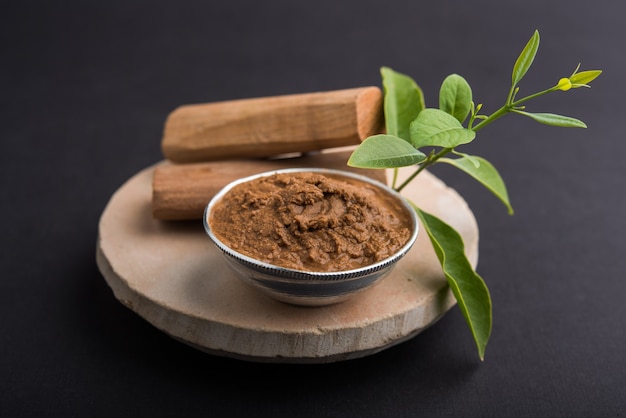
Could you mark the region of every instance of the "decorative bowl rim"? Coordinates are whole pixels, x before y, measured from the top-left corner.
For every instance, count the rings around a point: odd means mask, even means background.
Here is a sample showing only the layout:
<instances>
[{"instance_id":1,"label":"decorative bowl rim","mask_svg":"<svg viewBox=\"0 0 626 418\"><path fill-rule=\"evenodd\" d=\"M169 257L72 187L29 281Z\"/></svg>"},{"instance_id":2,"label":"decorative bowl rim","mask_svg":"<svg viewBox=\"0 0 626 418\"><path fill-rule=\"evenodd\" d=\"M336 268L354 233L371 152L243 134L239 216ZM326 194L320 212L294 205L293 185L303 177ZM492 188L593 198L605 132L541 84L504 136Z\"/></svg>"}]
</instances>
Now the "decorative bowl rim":
<instances>
[{"instance_id":1,"label":"decorative bowl rim","mask_svg":"<svg viewBox=\"0 0 626 418\"><path fill-rule=\"evenodd\" d=\"M226 255L246 265L246 267L264 271L275 276L297 280L309 280L336 281L357 278L383 269L396 262L408 252L416 241L420 229L417 215L407 199L388 185L364 175L345 170L311 167L299 167L297 168L285 168L266 171L237 179L227 184L211 198L204 211L203 218L203 223L205 231L214 244ZM393 254L377 262L354 269L327 272L292 269L261 261L236 251L224 244L213 232L209 224L209 217L211 209L232 189L236 186L259 178L286 173L300 173L303 172L310 172L348 177L365 182L381 189L399 201L409 215L412 224L411 235L405 244Z\"/></svg>"}]
</instances>

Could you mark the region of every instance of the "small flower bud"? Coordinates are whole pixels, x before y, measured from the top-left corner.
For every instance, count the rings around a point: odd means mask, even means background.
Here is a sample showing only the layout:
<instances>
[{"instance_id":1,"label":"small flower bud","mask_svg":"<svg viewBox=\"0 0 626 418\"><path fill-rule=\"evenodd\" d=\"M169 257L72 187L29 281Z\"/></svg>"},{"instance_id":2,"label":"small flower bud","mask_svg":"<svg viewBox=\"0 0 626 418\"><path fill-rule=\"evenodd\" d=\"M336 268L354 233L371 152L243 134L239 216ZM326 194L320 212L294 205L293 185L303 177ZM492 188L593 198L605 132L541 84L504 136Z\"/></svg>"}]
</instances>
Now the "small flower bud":
<instances>
[{"instance_id":1,"label":"small flower bud","mask_svg":"<svg viewBox=\"0 0 626 418\"><path fill-rule=\"evenodd\" d=\"M561 78L558 83L556 87L558 87L556 88L563 91L567 91L572 88L572 83L569 78Z\"/></svg>"}]
</instances>

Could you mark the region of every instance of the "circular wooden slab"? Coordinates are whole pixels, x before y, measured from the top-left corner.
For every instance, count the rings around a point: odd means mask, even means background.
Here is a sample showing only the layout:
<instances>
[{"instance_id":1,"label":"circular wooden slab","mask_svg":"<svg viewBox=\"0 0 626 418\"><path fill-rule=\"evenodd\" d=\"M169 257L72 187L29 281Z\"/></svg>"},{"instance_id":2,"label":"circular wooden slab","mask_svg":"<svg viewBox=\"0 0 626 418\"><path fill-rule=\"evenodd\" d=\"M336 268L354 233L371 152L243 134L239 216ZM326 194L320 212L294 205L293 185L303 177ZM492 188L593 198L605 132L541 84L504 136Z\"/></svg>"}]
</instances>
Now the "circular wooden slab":
<instances>
[{"instance_id":1,"label":"circular wooden slab","mask_svg":"<svg viewBox=\"0 0 626 418\"><path fill-rule=\"evenodd\" d=\"M118 300L162 331L187 344L213 354L254 361L294 363L320 363L344 360L370 355L411 338L435 322L455 304L427 235L422 228L413 248L381 283L348 301L324 307L299 307L276 301L260 293L235 277L224 262L222 255L205 234L201 220L190 222L164 222L155 220L151 214L152 166L133 176L112 197L100 218L97 248L97 261L99 268ZM430 173L424 172L402 193L425 210L443 219L458 230L464 240L468 257L475 268L478 257L478 229L474 216L463 199Z\"/></svg>"}]
</instances>

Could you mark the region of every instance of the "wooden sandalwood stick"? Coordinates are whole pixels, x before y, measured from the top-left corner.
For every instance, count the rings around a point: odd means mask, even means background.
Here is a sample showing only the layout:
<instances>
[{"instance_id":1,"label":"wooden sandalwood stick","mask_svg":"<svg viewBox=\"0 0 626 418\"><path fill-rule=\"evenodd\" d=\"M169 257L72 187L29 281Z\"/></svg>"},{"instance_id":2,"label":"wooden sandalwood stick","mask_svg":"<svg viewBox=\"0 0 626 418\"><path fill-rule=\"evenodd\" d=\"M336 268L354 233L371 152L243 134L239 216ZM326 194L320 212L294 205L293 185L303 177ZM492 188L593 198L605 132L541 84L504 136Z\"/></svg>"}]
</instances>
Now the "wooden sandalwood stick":
<instances>
[{"instance_id":1,"label":"wooden sandalwood stick","mask_svg":"<svg viewBox=\"0 0 626 418\"><path fill-rule=\"evenodd\" d=\"M377 87L363 87L333 91L246 99L180 106L167 116L161 146L165 158L178 163L209 161L237 158L265 157L294 152L305 152L329 148L356 145L369 136L381 132L383 128L382 91Z\"/></svg>"},{"instance_id":2,"label":"wooden sandalwood stick","mask_svg":"<svg viewBox=\"0 0 626 418\"><path fill-rule=\"evenodd\" d=\"M153 179L152 212L154 217L161 220L182 220L201 219L205 208L211 198L224 186L234 180L251 175L276 169L296 167L318 167L340 169L355 172L366 175L386 184L386 177L385 170L370 170L348 167L346 163L351 151L337 151L339 152L317 153L307 156L269 160L236 160L186 164L173 164L168 161L155 168Z\"/></svg>"}]
</instances>

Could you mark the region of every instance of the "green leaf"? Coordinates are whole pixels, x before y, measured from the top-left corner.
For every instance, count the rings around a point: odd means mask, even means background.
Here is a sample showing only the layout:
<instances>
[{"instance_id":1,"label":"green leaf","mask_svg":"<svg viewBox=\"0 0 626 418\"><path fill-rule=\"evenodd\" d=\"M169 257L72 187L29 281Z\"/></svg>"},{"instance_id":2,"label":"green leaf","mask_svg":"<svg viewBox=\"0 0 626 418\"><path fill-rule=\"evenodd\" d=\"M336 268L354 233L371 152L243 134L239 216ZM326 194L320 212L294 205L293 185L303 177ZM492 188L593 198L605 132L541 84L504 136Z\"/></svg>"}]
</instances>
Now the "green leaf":
<instances>
[{"instance_id":1,"label":"green leaf","mask_svg":"<svg viewBox=\"0 0 626 418\"><path fill-rule=\"evenodd\" d=\"M472 89L464 78L456 74L452 74L445 79L440 89L439 100L439 108L449 114L453 116L461 123L465 120L471 110L472 100Z\"/></svg>"},{"instance_id":2,"label":"green leaf","mask_svg":"<svg viewBox=\"0 0 626 418\"><path fill-rule=\"evenodd\" d=\"M443 269L444 274L471 331L475 341L480 359L484 359L485 350L491 333L492 323L492 306L490 294L484 281L474 270L465 255L463 240L457 231L440 219L424 211L413 205L432 243Z\"/></svg>"},{"instance_id":3,"label":"green leaf","mask_svg":"<svg viewBox=\"0 0 626 418\"><path fill-rule=\"evenodd\" d=\"M532 113L516 110L514 112L528 117L540 123L552 126L561 127L585 128L588 126L580 120L570 117L555 114L547 113Z\"/></svg>"},{"instance_id":4,"label":"green leaf","mask_svg":"<svg viewBox=\"0 0 626 418\"><path fill-rule=\"evenodd\" d=\"M416 149L425 146L438 146L446 148L453 148L459 145L471 142L475 137L475 132L464 128L458 120L453 116L439 109L424 109L410 125L411 138L411 142Z\"/></svg>"},{"instance_id":5,"label":"green leaf","mask_svg":"<svg viewBox=\"0 0 626 418\"><path fill-rule=\"evenodd\" d=\"M477 169L480 165L480 163L478 159L476 159L480 157L475 157L471 155L463 153L460 152L456 150L452 150L452 153L461 157L467 158Z\"/></svg>"},{"instance_id":6,"label":"green leaf","mask_svg":"<svg viewBox=\"0 0 626 418\"><path fill-rule=\"evenodd\" d=\"M463 171L481 183L503 202L507 208L509 214L513 215L513 209L510 203L507 190L504 182L500 175L493 165L483 158L476 156L465 155L461 158L455 159L441 158L437 161L450 164Z\"/></svg>"},{"instance_id":7,"label":"green leaf","mask_svg":"<svg viewBox=\"0 0 626 418\"><path fill-rule=\"evenodd\" d=\"M601 70L590 70L576 73L569 78L570 82L574 85L588 85L592 81L598 77L602 72Z\"/></svg>"},{"instance_id":8,"label":"green leaf","mask_svg":"<svg viewBox=\"0 0 626 418\"><path fill-rule=\"evenodd\" d=\"M410 133L409 128L410 124L425 107L423 93L421 89L411 77L397 72L387 67L381 67L381 72L384 91L384 111L387 134L396 136L408 141L410 138Z\"/></svg>"},{"instance_id":9,"label":"green leaf","mask_svg":"<svg viewBox=\"0 0 626 418\"><path fill-rule=\"evenodd\" d=\"M348 166L364 168L394 168L408 166L418 164L426 159L426 155L416 149L403 139L392 135L379 134L367 138L354 150L347 162Z\"/></svg>"},{"instance_id":10,"label":"green leaf","mask_svg":"<svg viewBox=\"0 0 626 418\"><path fill-rule=\"evenodd\" d=\"M518 86L517 85L527 72L532 64L538 49L540 40L539 32L536 29L534 33L517 59L512 74L512 87Z\"/></svg>"}]
</instances>

